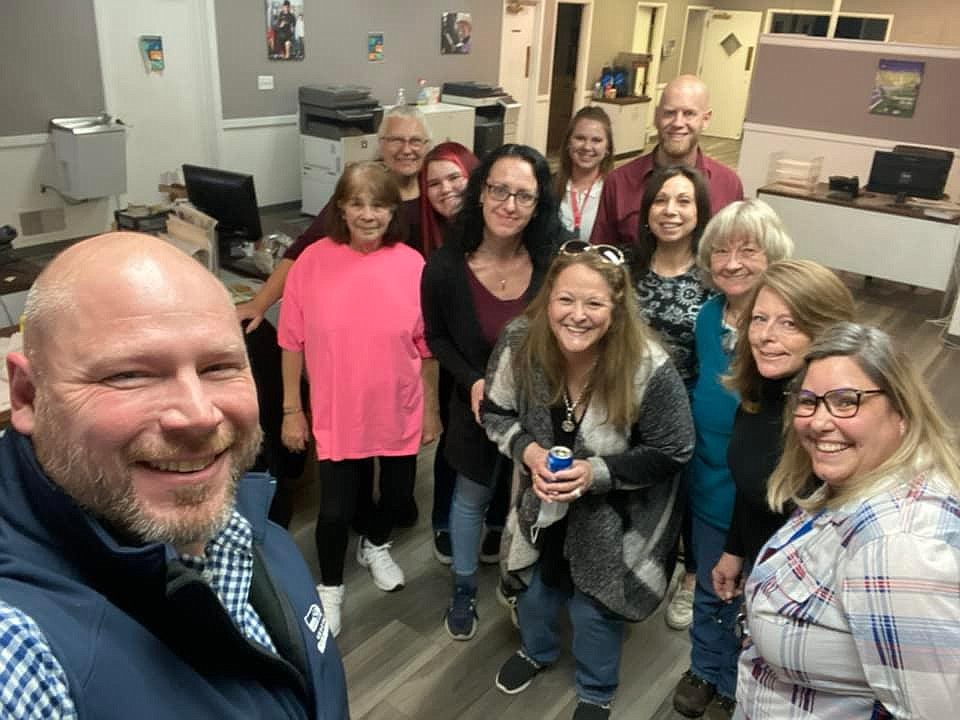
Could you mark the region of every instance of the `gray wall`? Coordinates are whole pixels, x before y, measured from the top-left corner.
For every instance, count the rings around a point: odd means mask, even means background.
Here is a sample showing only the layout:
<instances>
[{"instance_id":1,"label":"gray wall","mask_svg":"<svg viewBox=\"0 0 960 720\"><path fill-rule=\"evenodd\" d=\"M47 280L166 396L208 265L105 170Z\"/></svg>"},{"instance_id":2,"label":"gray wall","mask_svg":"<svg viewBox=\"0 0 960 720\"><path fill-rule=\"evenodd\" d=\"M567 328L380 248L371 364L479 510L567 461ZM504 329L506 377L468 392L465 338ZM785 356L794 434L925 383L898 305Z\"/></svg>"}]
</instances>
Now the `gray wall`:
<instances>
[{"instance_id":1,"label":"gray wall","mask_svg":"<svg viewBox=\"0 0 960 720\"><path fill-rule=\"evenodd\" d=\"M750 122L873 138L887 138L901 143L960 147L960 95L957 91L957 78L960 74L960 60L933 56L898 56L877 43L875 51L849 50L827 47L831 41L823 40L823 47L811 48L762 44L759 48L746 118ZM876 75L879 60L885 58L925 62L924 73L913 118L869 114L867 110Z\"/></svg>"},{"instance_id":2,"label":"gray wall","mask_svg":"<svg viewBox=\"0 0 960 720\"><path fill-rule=\"evenodd\" d=\"M102 78L98 53L94 13L92 0L0 0L0 127L0 136L42 133L48 131L48 121L54 117L92 115L104 110Z\"/></svg>"},{"instance_id":3,"label":"gray wall","mask_svg":"<svg viewBox=\"0 0 960 720\"><path fill-rule=\"evenodd\" d=\"M408 100L414 99L417 79L422 77L432 86L451 80L476 80L498 82L502 7L498 0L311 0L304 0L305 57L303 61L268 61L265 34L265 3L261 0L216 0L217 33L224 119L291 114L298 112L297 89L302 84L333 82L361 84L371 87L376 98L392 104L398 87L405 88ZM472 52L468 55L440 55L441 13L449 11L472 12L473 21ZM367 32L384 32L385 49L383 63L369 63L366 57ZM257 90L257 75L274 75L275 90Z\"/></svg>"}]
</instances>

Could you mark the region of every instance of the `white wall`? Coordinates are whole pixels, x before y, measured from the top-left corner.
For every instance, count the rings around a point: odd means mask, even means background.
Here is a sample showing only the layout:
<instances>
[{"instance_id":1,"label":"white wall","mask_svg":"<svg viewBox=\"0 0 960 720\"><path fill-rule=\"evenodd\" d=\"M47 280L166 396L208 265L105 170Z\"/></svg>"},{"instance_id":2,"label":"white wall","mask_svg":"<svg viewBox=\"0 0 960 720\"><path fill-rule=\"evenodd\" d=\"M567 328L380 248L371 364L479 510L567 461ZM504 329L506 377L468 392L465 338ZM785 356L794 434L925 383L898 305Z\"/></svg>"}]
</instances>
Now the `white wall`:
<instances>
[{"instance_id":1,"label":"white wall","mask_svg":"<svg viewBox=\"0 0 960 720\"><path fill-rule=\"evenodd\" d=\"M757 188L766 184L771 154L784 151L801 158L824 157L819 182L827 182L829 175L859 176L861 187L867 183L875 150L890 150L899 143L896 139L859 137L747 122L744 126L738 166L738 173L743 183L745 196L750 197L755 196ZM960 163L954 162L947 182L946 191L952 198L960 197ZM959 154L960 148L944 148Z\"/></svg>"},{"instance_id":2,"label":"white wall","mask_svg":"<svg viewBox=\"0 0 960 720\"><path fill-rule=\"evenodd\" d=\"M213 164L216 157L216 118L220 118L219 93L211 91L216 83L215 70L210 68L213 0L93 0L107 111L127 123L127 193L118 199L121 207L129 203L155 203L162 199L157 187L164 172L176 170L182 163ZM5 185L0 195L0 221L19 227L19 212L63 207L67 226L63 231L18 238L17 247L99 233L109 228L117 198L100 199L73 206L51 193L40 193L40 186L55 162L47 135L0 138L0 166L4 167ZM162 35L166 66L162 73L146 73L137 42L141 34Z\"/></svg>"}]
</instances>

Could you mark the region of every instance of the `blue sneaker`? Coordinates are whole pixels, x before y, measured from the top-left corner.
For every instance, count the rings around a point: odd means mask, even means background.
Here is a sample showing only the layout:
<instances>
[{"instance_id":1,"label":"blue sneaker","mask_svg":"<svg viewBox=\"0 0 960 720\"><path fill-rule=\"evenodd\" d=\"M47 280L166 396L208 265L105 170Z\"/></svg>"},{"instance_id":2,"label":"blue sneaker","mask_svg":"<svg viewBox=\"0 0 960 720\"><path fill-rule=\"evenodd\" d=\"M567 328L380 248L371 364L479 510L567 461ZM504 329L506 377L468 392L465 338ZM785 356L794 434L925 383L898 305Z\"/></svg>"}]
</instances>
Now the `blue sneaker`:
<instances>
[{"instance_id":1,"label":"blue sneaker","mask_svg":"<svg viewBox=\"0 0 960 720\"><path fill-rule=\"evenodd\" d=\"M466 641L471 639L476 635L478 618L476 611L476 588L457 584L444 618L444 625L448 633L453 640Z\"/></svg>"}]
</instances>

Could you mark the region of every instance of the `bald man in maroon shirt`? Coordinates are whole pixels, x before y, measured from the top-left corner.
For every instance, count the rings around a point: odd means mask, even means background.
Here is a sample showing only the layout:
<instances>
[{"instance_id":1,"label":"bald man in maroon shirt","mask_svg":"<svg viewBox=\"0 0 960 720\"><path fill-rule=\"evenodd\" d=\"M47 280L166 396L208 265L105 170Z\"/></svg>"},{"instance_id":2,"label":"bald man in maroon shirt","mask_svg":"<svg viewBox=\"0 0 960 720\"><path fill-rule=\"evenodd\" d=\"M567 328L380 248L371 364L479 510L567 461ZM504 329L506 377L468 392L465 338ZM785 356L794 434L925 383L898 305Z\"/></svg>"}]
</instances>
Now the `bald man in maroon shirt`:
<instances>
[{"instance_id":1,"label":"bald man in maroon shirt","mask_svg":"<svg viewBox=\"0 0 960 720\"><path fill-rule=\"evenodd\" d=\"M659 142L652 152L623 165L609 174L604 183L596 220L591 237L591 243L627 246L635 245L640 223L639 213L646 179L656 168L677 165L695 166L704 176L710 189L711 215L731 203L743 199L742 183L734 171L725 165L705 156L699 147L699 135L708 126L711 116L708 90L702 81L691 75L681 75L666 85L656 110L655 119Z\"/></svg>"}]
</instances>

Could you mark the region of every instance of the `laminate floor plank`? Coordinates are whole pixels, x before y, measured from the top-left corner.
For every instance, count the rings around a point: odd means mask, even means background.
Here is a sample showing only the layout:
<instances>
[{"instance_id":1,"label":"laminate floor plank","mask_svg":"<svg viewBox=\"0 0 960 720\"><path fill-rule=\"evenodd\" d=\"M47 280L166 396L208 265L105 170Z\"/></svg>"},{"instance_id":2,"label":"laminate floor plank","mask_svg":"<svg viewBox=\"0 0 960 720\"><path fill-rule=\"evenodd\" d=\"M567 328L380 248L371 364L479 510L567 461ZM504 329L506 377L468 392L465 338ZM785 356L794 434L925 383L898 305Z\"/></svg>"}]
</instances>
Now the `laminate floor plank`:
<instances>
[{"instance_id":1,"label":"laminate floor plank","mask_svg":"<svg viewBox=\"0 0 960 720\"><path fill-rule=\"evenodd\" d=\"M346 664L352 715L355 720L568 720L575 708L574 665L570 650L570 625L564 618L561 656L555 666L542 673L524 693L509 697L494 688L495 672L519 646L519 634L493 596L498 574L495 566L481 566L478 598L479 630L472 642L457 642L448 637L441 623L451 590L451 570L433 558L431 522L433 446L419 454L416 494L421 514L415 528L396 531L391 552L406 574L406 588L395 593L382 593L355 560L356 537L351 538L345 568L344 628L337 642ZM841 273L856 298L861 320L885 328L917 361L938 402L952 422L960 424L960 352L945 348L941 339L943 328L932 321L942 316L943 294L882 280ZM672 690L689 664L689 634L670 630L663 621L663 607L643 623L628 626L624 644L620 687L611 717L624 720L682 720L672 707ZM315 463L311 462L298 485L292 532L315 577L319 578L313 532L319 501ZM705 137L705 152L736 168L740 143Z\"/></svg>"}]
</instances>

